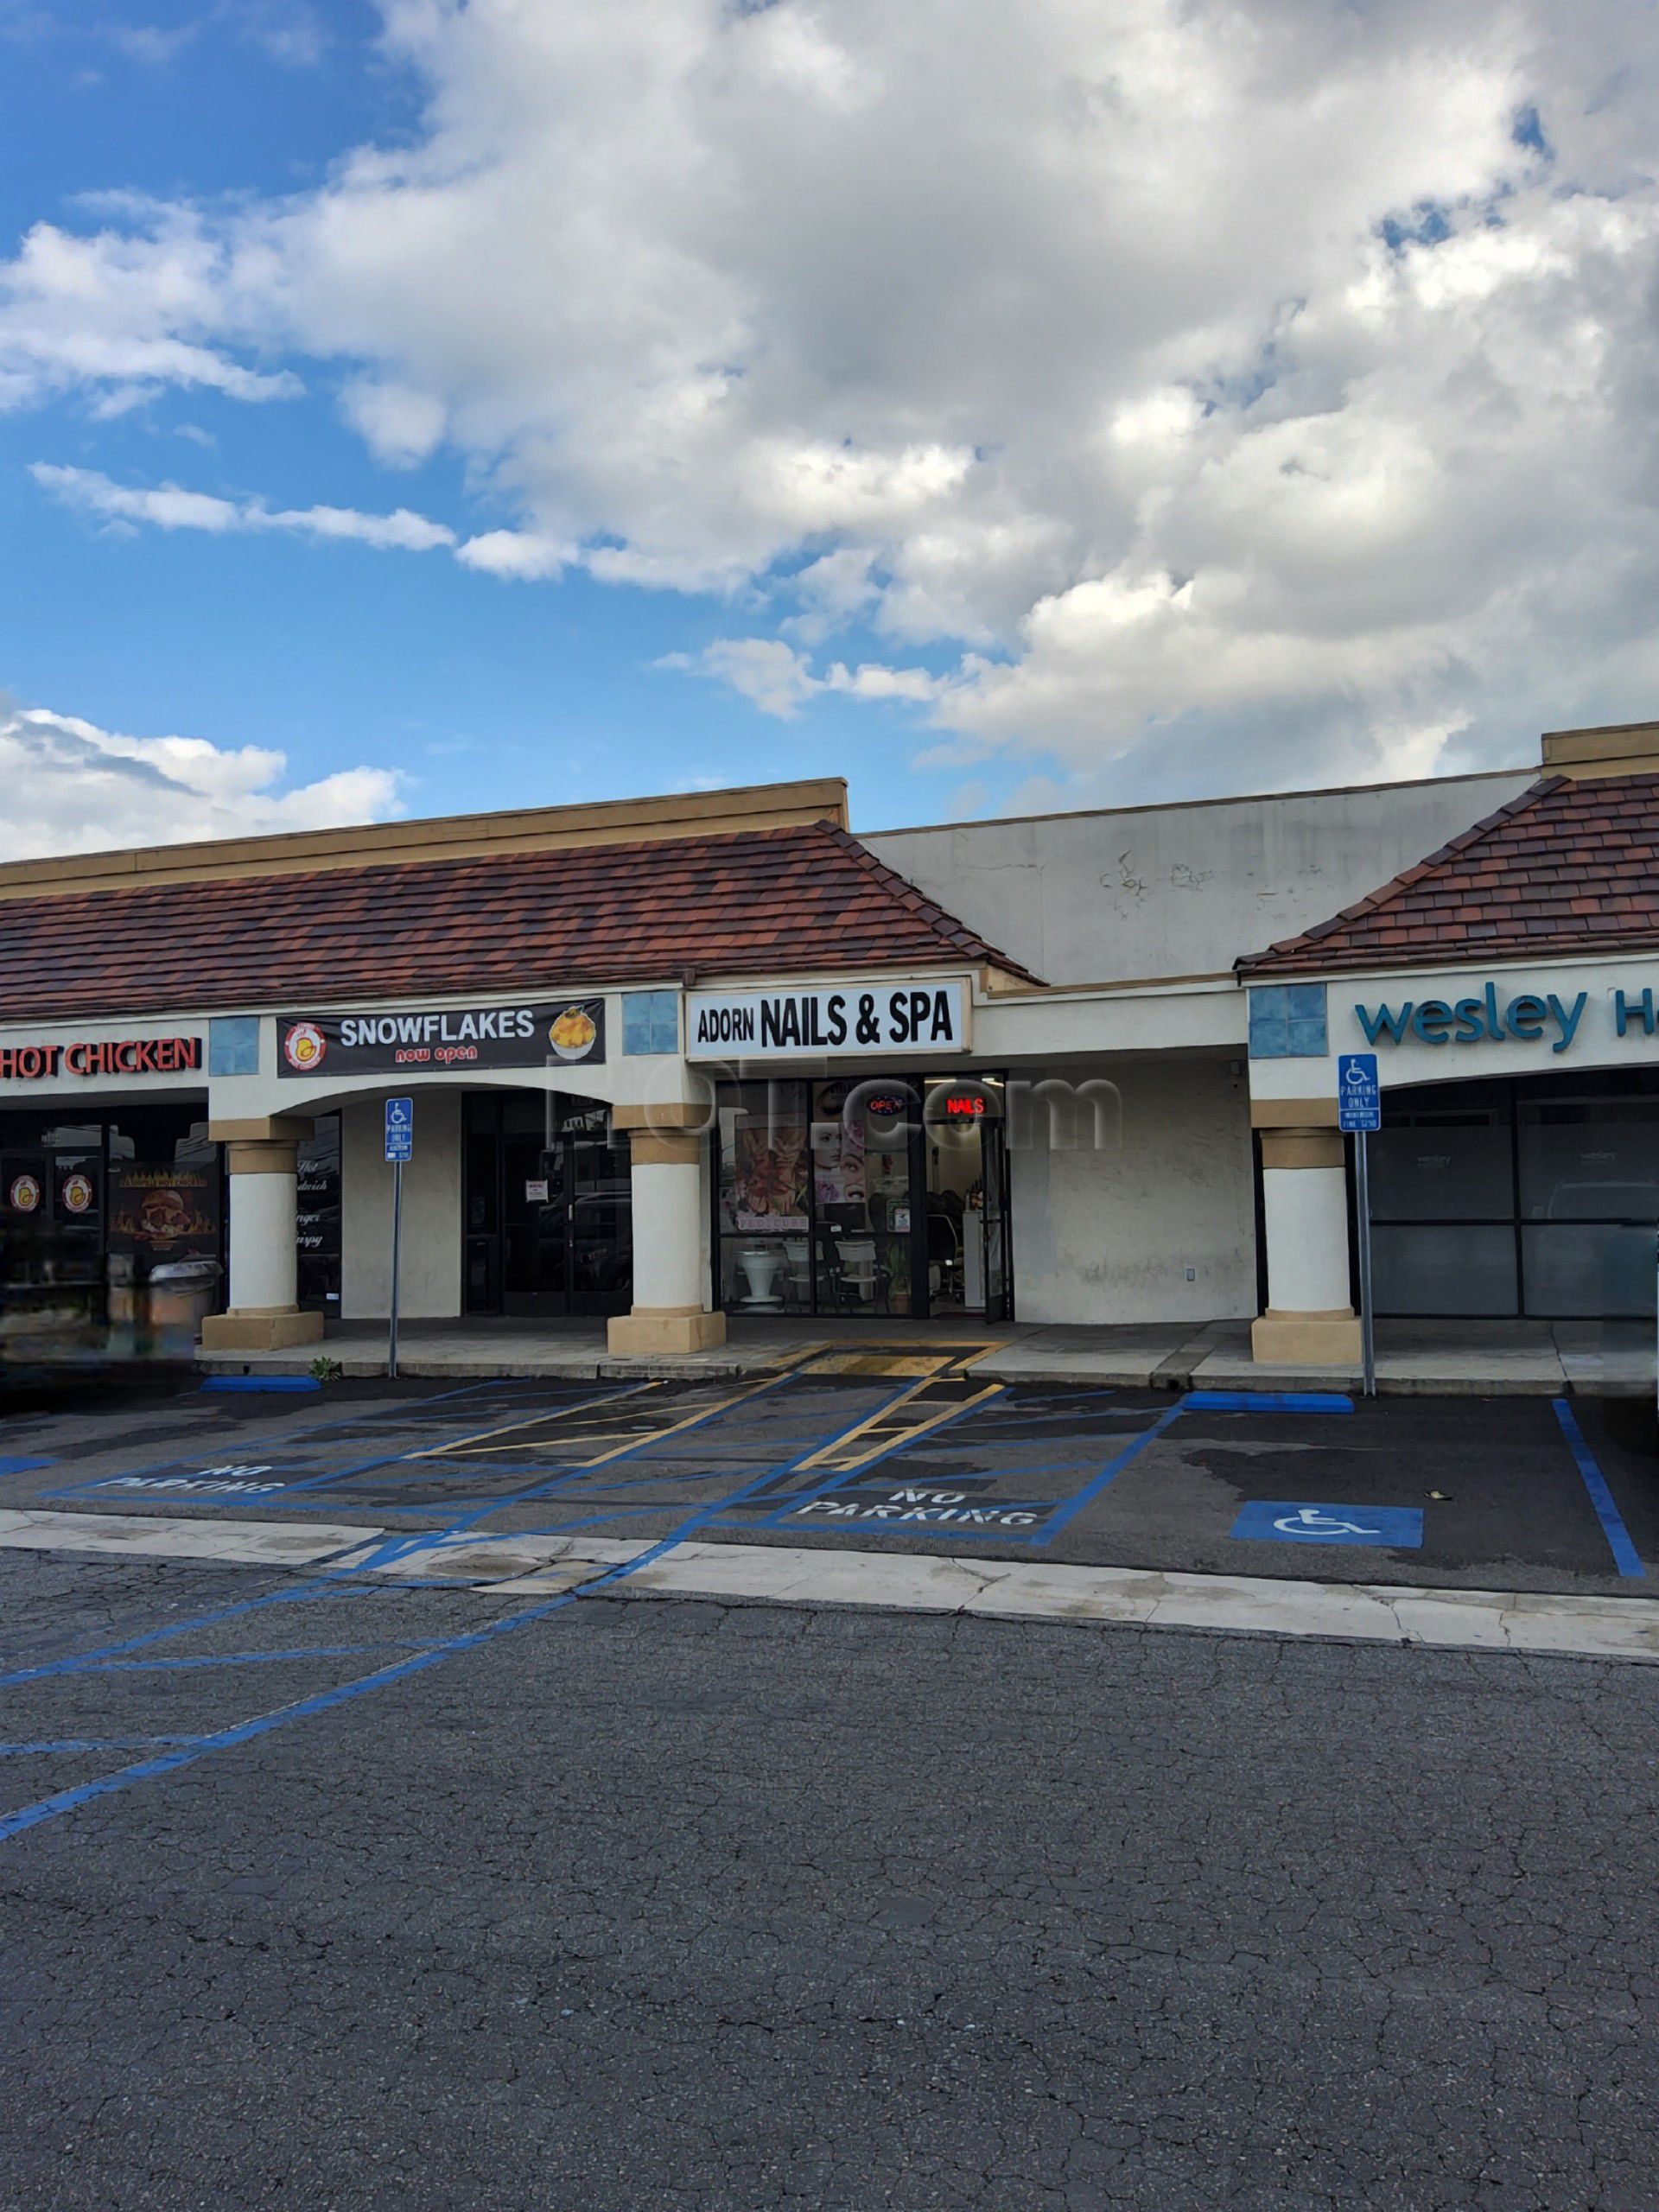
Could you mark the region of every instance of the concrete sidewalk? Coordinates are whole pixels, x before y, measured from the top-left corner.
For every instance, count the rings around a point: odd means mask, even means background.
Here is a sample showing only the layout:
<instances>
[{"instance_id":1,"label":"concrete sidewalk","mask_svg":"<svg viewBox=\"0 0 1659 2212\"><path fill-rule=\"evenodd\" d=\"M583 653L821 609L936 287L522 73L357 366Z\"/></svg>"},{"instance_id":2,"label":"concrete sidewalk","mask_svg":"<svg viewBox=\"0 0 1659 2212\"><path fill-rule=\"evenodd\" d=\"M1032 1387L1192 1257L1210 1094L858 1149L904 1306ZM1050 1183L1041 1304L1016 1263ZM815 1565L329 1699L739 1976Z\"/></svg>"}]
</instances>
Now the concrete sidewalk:
<instances>
[{"instance_id":1,"label":"concrete sidewalk","mask_svg":"<svg viewBox=\"0 0 1659 2212\"><path fill-rule=\"evenodd\" d=\"M431 1534L382 1564L385 1529L252 1520L222 1522L39 1511L0 1513L0 1549L77 1553L315 1572L411 1586L469 1587L482 1596L543 1597L601 1583L608 1598L699 1598L736 1603L885 1609L1063 1623L1081 1627L1136 1627L1414 1644L1649 1662L1659 1660L1659 1602L1648 1599L1313 1581L934 1555L920 1556L685 1541L662 1554L653 1543L598 1538Z\"/></svg>"},{"instance_id":2,"label":"concrete sidewalk","mask_svg":"<svg viewBox=\"0 0 1659 2212\"><path fill-rule=\"evenodd\" d=\"M413 1377L704 1378L757 1374L815 1347L935 1345L963 1352L984 1344L975 1368L995 1381L1122 1389L1351 1389L1359 1383L1358 1368L1260 1366L1250 1359L1249 1323L1230 1321L1087 1326L943 1319L760 1320L733 1317L728 1344L702 1353L664 1358L611 1357L602 1321L491 1320L406 1323L400 1332L399 1372ZM1654 1396L1655 1333L1646 1322L1383 1321L1377 1325L1377 1389L1387 1395ZM206 1372L304 1374L320 1354L338 1362L347 1377L373 1377L387 1371L387 1332L381 1323L336 1324L321 1345L271 1353L197 1354Z\"/></svg>"}]
</instances>

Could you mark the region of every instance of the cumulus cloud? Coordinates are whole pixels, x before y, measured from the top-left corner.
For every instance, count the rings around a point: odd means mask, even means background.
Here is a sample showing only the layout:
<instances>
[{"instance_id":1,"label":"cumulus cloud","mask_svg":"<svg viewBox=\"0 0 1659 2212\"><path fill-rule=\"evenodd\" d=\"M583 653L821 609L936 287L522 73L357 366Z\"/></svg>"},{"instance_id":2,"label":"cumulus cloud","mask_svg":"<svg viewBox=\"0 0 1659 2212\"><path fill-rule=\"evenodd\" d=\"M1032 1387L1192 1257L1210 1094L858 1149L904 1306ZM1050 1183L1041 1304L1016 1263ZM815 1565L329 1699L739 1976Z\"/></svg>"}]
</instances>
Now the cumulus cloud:
<instances>
[{"instance_id":1,"label":"cumulus cloud","mask_svg":"<svg viewBox=\"0 0 1659 2212\"><path fill-rule=\"evenodd\" d=\"M175 736L138 738L106 731L83 719L41 709L21 709L0 696L0 772L9 796L0 827L0 860L306 829L399 817L404 810L397 773L365 766L344 769L309 784L284 789L287 758L278 750L252 746L223 749L205 740Z\"/></svg>"},{"instance_id":2,"label":"cumulus cloud","mask_svg":"<svg viewBox=\"0 0 1659 2212\"><path fill-rule=\"evenodd\" d=\"M221 213L137 207L97 231L38 225L0 276L0 404L79 384L119 404L165 381L256 401L327 381L377 456L401 467L448 443L510 523L462 537L456 557L485 573L536 581L581 562L602 580L738 596L765 615L690 664L785 718L827 690L906 700L958 760L1028 760L1055 798L1405 772L1522 756L1540 725L1650 713L1656 700L1659 199L1649 150L1659 18L1612 0L1433 0L1358 10L1344 0L612 0L604 9L530 9L506 0L381 0L388 48L427 87L424 124L404 143L357 149L319 189ZM887 642L859 661L826 657L853 624Z\"/></svg>"},{"instance_id":3,"label":"cumulus cloud","mask_svg":"<svg viewBox=\"0 0 1659 2212\"><path fill-rule=\"evenodd\" d=\"M868 700L899 700L919 705L938 701L946 688L939 679L920 668L895 668L875 662L850 668L843 663L831 664L821 676L814 672L808 655L782 639L748 638L717 639L696 655L674 653L660 658L658 666L687 671L721 681L763 712L782 720L794 720L811 697L830 691Z\"/></svg>"},{"instance_id":4,"label":"cumulus cloud","mask_svg":"<svg viewBox=\"0 0 1659 2212\"><path fill-rule=\"evenodd\" d=\"M35 463L29 471L37 482L63 503L86 515L118 527L143 524L220 533L237 531L277 531L338 541L353 541L377 548L421 551L455 545L455 533L447 526L403 507L385 515L319 504L301 509L273 509L258 500L235 501L168 485L151 488L123 486L101 473L74 467Z\"/></svg>"},{"instance_id":5,"label":"cumulus cloud","mask_svg":"<svg viewBox=\"0 0 1659 2212\"><path fill-rule=\"evenodd\" d=\"M64 390L85 388L100 395L105 411L166 387L211 390L238 401L262 402L292 397L304 388L294 371L249 359L232 246L191 213L133 200L118 205L125 222L83 236L43 221L28 232L14 259L0 266L0 410L36 404ZM258 320L257 302L248 302L250 316Z\"/></svg>"}]
</instances>

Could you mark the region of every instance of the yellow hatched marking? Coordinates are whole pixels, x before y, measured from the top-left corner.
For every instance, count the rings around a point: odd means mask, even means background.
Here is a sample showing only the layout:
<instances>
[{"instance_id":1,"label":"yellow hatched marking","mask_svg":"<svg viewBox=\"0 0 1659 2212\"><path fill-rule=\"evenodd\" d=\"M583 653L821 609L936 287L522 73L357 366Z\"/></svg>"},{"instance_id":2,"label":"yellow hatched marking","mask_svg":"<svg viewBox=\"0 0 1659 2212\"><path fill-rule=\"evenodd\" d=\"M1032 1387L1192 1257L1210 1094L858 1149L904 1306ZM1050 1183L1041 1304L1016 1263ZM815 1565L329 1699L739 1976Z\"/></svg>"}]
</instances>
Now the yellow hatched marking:
<instances>
[{"instance_id":1,"label":"yellow hatched marking","mask_svg":"<svg viewBox=\"0 0 1659 2212\"><path fill-rule=\"evenodd\" d=\"M775 1373L738 1390L730 1396L668 1426L645 1435L636 1435L626 1442L592 1458L572 1463L582 1467L597 1467L646 1442L654 1443L695 1427L772 1387L777 1379Z\"/></svg>"},{"instance_id":2,"label":"yellow hatched marking","mask_svg":"<svg viewBox=\"0 0 1659 2212\"><path fill-rule=\"evenodd\" d=\"M905 1408L924 1396L930 1384L923 1383L799 1464L802 1471L817 1468L835 1471L851 1471L871 1461L899 1442L909 1443L967 1410L1003 1393L1006 1385L989 1384L966 1398L953 1402L907 1427L899 1419ZM864 1448L851 1450L861 1439Z\"/></svg>"},{"instance_id":3,"label":"yellow hatched marking","mask_svg":"<svg viewBox=\"0 0 1659 2212\"><path fill-rule=\"evenodd\" d=\"M935 1376L950 1363L945 1357L918 1354L893 1354L874 1351L830 1352L813 1361L804 1371L813 1375L846 1375L903 1377Z\"/></svg>"},{"instance_id":4,"label":"yellow hatched marking","mask_svg":"<svg viewBox=\"0 0 1659 2212\"><path fill-rule=\"evenodd\" d=\"M505 1435L537 1424L566 1420L582 1413L616 1403L615 1393L607 1392L567 1407L550 1409L475 1433L479 1449L505 1449L512 1447L483 1445L480 1440ZM406 1455L414 1459L470 1452L474 1447L474 1439L460 1439ZM661 1389L661 1383L652 1381L644 1385L645 1390Z\"/></svg>"},{"instance_id":5,"label":"yellow hatched marking","mask_svg":"<svg viewBox=\"0 0 1659 2212\"><path fill-rule=\"evenodd\" d=\"M663 1389L664 1380L682 1378L654 1378L620 1395L610 1390L567 1407L544 1410L475 1433L475 1439L454 1440L407 1456L412 1459L447 1456L471 1456L518 1449L514 1446L489 1443L483 1440L511 1435L536 1426L565 1422L582 1414L628 1403L636 1403L649 1391ZM762 1380L771 1382L825 1348L821 1341L799 1347L779 1365L768 1370ZM628 1433L630 1441L617 1450L630 1448L651 1432L626 1432L620 1426L595 1432L600 1435ZM746 1392L740 1391L732 1397L690 1419L703 1420L740 1401ZM654 1433L664 1436L690 1424L689 1419ZM573 1464L588 1465L598 1462L586 1461Z\"/></svg>"}]
</instances>

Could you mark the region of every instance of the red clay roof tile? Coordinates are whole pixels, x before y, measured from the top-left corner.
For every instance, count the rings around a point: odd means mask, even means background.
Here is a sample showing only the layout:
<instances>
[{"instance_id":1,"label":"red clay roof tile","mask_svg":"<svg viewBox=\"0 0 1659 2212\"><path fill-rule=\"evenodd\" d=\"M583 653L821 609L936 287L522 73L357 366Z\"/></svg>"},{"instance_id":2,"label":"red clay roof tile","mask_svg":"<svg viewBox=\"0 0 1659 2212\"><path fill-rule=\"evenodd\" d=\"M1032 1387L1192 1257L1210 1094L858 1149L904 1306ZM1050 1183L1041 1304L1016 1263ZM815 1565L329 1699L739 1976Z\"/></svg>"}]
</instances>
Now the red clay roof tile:
<instances>
[{"instance_id":1,"label":"red clay roof tile","mask_svg":"<svg viewBox=\"0 0 1659 2212\"><path fill-rule=\"evenodd\" d=\"M1027 972L931 901L839 827L827 823L723 836L273 875L0 901L0 1020L42 1020L200 1007L325 1005L359 998L432 998L697 975L750 976L906 964L990 963L1022 976Z\"/></svg>"},{"instance_id":2,"label":"red clay roof tile","mask_svg":"<svg viewBox=\"0 0 1659 2212\"><path fill-rule=\"evenodd\" d=\"M1546 779L1371 894L1328 920L1236 963L1244 977L1348 971L1379 967L1446 965L1517 954L1639 950L1659 947L1659 774L1590 779Z\"/></svg>"}]
</instances>

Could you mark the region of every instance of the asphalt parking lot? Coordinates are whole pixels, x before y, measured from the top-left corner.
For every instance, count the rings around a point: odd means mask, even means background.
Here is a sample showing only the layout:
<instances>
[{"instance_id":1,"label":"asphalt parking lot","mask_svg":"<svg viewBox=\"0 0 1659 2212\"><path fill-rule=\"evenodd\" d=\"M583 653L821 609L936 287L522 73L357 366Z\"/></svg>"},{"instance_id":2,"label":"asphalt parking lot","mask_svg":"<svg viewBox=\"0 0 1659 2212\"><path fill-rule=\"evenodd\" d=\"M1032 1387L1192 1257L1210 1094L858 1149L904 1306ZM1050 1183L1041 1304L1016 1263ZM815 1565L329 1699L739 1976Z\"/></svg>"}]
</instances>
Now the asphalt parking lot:
<instances>
[{"instance_id":1,"label":"asphalt parking lot","mask_svg":"<svg viewBox=\"0 0 1659 2212\"><path fill-rule=\"evenodd\" d=\"M49 1809L0 1834L0 2172L16 2212L745 2212L792 2204L807 2212L1646 2212L1653 2199L1659 1732L1648 1669L1581 1661L665 1600L561 1604L123 1560L0 1553L0 1802Z\"/></svg>"},{"instance_id":2,"label":"asphalt parking lot","mask_svg":"<svg viewBox=\"0 0 1659 2212\"><path fill-rule=\"evenodd\" d=\"M839 1352L756 1379L684 1383L490 1382L449 1389L365 1383L314 1395L200 1392L105 1411L50 1410L7 1423L0 1506L295 1518L308 1515L384 1528L395 1546L448 1531L855 1545L1213 1573L1635 1596L1659 1580L1659 1456L1629 1410L1599 1400L1242 1397L986 1383L953 1355Z\"/></svg>"}]
</instances>

